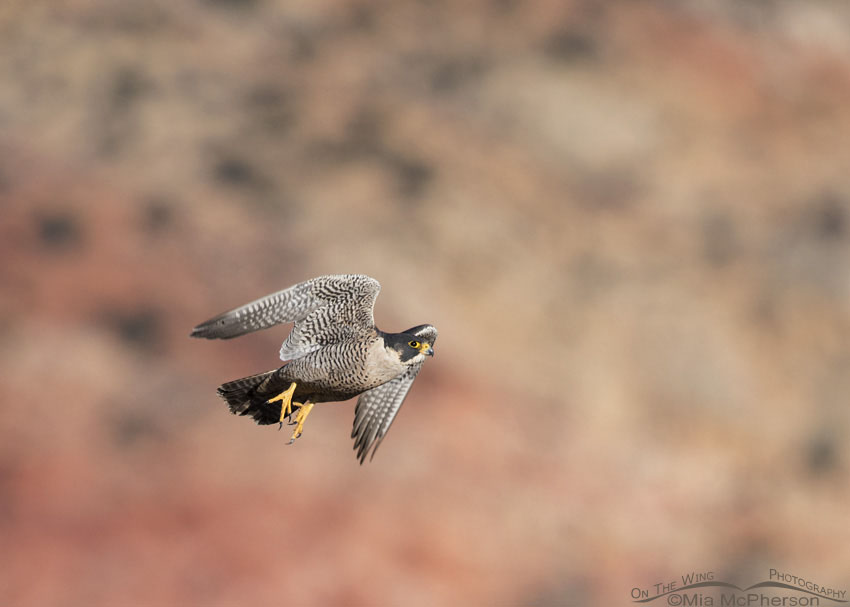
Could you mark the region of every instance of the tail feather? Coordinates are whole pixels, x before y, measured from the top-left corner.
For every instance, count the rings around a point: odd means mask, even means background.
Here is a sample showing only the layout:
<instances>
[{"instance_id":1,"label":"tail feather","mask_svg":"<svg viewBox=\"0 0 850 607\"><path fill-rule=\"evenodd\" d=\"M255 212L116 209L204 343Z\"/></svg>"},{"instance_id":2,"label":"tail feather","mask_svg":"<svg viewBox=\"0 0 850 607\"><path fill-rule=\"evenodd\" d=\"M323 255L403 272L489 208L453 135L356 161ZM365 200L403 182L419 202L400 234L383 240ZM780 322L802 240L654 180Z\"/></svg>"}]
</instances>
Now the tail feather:
<instances>
[{"instance_id":1,"label":"tail feather","mask_svg":"<svg viewBox=\"0 0 850 607\"><path fill-rule=\"evenodd\" d=\"M218 389L218 395L227 402L230 413L244 416L249 414L259 424L264 425L278 423L281 418L281 401L266 402L290 386L290 382L281 379L277 369L271 371L239 379L222 384Z\"/></svg>"}]
</instances>

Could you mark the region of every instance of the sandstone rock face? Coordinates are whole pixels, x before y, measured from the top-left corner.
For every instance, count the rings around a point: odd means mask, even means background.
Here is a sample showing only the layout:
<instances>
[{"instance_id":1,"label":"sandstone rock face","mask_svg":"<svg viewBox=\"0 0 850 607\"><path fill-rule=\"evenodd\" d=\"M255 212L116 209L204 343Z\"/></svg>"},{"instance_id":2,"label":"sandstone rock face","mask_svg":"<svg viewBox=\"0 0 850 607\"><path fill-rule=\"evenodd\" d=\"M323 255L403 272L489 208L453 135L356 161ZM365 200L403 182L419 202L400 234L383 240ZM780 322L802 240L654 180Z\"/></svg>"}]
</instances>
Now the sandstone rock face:
<instances>
[{"instance_id":1,"label":"sandstone rock face","mask_svg":"<svg viewBox=\"0 0 850 607\"><path fill-rule=\"evenodd\" d=\"M10 605L610 605L631 602L631 592L703 568L744 587L763 580L772 566L846 589L850 555L847 527L850 330L850 9L837 2L565 2L381 3L208 0L189 2L9 1L0 10L0 601ZM229 415L214 390L223 381L274 368L286 327L215 344L187 338L192 325L224 310L314 275L363 272L383 282L375 320L389 331L429 322L441 330L435 359L426 366L374 462L358 467L349 438L354 403L317 406L296 446L286 447L287 435Z\"/></svg>"}]
</instances>

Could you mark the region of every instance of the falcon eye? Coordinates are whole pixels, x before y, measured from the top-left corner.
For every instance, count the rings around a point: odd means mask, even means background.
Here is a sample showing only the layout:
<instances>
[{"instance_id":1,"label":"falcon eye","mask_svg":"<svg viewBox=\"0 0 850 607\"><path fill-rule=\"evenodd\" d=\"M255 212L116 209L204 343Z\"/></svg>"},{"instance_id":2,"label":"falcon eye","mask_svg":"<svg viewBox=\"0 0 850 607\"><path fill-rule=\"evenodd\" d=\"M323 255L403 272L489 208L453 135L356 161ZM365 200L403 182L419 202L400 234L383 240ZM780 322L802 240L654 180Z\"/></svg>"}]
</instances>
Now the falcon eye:
<instances>
[{"instance_id":1,"label":"falcon eye","mask_svg":"<svg viewBox=\"0 0 850 607\"><path fill-rule=\"evenodd\" d=\"M419 348L420 344L418 341L409 341L408 344L410 346L413 348Z\"/></svg>"}]
</instances>

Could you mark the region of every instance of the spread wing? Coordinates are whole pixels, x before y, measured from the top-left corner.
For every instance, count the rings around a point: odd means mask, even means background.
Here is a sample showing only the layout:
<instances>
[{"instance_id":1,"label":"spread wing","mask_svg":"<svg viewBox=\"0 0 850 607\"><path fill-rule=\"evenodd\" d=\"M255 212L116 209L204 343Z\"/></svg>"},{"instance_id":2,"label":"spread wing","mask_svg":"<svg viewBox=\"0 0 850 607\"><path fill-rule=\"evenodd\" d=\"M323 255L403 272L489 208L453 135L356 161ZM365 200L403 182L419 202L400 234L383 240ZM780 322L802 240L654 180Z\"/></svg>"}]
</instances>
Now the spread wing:
<instances>
[{"instance_id":1,"label":"spread wing","mask_svg":"<svg viewBox=\"0 0 850 607\"><path fill-rule=\"evenodd\" d=\"M369 331L374 328L373 306L380 289L379 281L364 275L330 275L315 278L266 296L217 316L195 327L190 336L209 339L229 339L284 323L295 323L291 332L281 347L281 359L289 360L303 356L325 345L337 342L350 335Z\"/></svg>"},{"instance_id":2,"label":"spread wing","mask_svg":"<svg viewBox=\"0 0 850 607\"><path fill-rule=\"evenodd\" d=\"M373 446L370 461L389 429L401 406L414 380L421 369L423 362L408 367L406 371L390 381L364 393L359 397L355 410L355 418L351 437L355 439L354 448L362 465L369 451Z\"/></svg>"}]
</instances>

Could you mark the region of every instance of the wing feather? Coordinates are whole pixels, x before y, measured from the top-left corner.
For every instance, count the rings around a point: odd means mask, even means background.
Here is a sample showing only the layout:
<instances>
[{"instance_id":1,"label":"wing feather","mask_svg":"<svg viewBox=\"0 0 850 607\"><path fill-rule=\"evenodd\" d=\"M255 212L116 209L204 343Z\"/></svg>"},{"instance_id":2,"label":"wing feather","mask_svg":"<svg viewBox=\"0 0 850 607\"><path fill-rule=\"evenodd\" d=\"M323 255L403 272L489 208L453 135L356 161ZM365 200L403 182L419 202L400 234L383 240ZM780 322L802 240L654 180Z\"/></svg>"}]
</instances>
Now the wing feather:
<instances>
[{"instance_id":1,"label":"wing feather","mask_svg":"<svg viewBox=\"0 0 850 607\"><path fill-rule=\"evenodd\" d=\"M266 296L221 314L195 327L190 336L209 339L229 339L284 323L296 323L281 349L281 359L286 360L297 358L355 332L374 329L373 307L380 289L379 281L364 275L329 275L315 278Z\"/></svg>"},{"instance_id":2,"label":"wing feather","mask_svg":"<svg viewBox=\"0 0 850 607\"><path fill-rule=\"evenodd\" d=\"M364 393L359 397L355 410L355 418L351 435L355 440L354 447L357 451L356 455L362 465L371 448L371 460L395 418L423 364L421 362L409 367L406 371L390 381Z\"/></svg>"}]
</instances>

